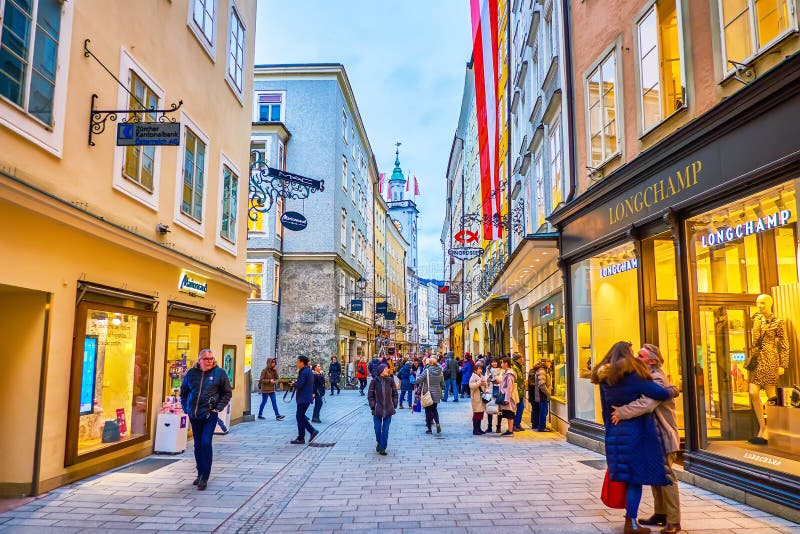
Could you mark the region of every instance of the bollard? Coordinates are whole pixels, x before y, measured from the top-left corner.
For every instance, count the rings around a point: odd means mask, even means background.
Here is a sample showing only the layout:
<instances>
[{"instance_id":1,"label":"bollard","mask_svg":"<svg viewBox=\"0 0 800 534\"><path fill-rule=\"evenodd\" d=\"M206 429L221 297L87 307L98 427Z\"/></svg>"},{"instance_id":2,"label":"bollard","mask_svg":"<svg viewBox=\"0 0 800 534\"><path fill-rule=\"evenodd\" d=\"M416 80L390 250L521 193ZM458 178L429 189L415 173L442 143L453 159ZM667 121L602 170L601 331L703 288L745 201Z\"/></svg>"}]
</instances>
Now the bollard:
<instances>
[{"instance_id":1,"label":"bollard","mask_svg":"<svg viewBox=\"0 0 800 534\"><path fill-rule=\"evenodd\" d=\"M245 393L243 416L241 421L246 422L254 421L255 419L251 412L252 392L252 371L248 369L244 372L245 389L246 395Z\"/></svg>"}]
</instances>

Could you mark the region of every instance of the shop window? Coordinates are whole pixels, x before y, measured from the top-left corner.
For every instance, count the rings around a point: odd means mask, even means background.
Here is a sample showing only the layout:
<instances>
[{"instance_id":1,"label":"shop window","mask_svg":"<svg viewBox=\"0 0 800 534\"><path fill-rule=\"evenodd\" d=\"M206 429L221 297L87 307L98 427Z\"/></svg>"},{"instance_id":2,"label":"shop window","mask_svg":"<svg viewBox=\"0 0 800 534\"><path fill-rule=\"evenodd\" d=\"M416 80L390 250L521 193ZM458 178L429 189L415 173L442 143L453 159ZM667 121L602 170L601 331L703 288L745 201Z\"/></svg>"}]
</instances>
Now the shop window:
<instances>
[{"instance_id":1,"label":"shop window","mask_svg":"<svg viewBox=\"0 0 800 534\"><path fill-rule=\"evenodd\" d=\"M800 475L800 450L798 446L800 405L792 405L792 387L800 383L796 324L800 315L800 285L798 281L798 239L796 181L791 181L687 220L690 262L690 279L695 295L693 311L695 321L693 365L697 394L701 447L711 452L755 465Z\"/></svg>"},{"instance_id":2,"label":"shop window","mask_svg":"<svg viewBox=\"0 0 800 534\"><path fill-rule=\"evenodd\" d=\"M536 325L533 330L533 360L530 364L534 365L540 361L547 360L552 363L550 371L553 375L553 387L552 396L562 401L566 400L566 360L564 339L565 335L565 323L563 317L547 318L542 319L540 313L540 317L535 319ZM556 308L552 303L540 309L545 309L548 315L554 315Z\"/></svg>"},{"instance_id":3,"label":"shop window","mask_svg":"<svg viewBox=\"0 0 800 534\"><path fill-rule=\"evenodd\" d=\"M210 326L206 323L196 322L177 317L171 317L169 320L167 345L166 368L166 380L165 395L179 395L180 386L184 376L190 367L196 364L200 350L210 347Z\"/></svg>"},{"instance_id":4,"label":"shop window","mask_svg":"<svg viewBox=\"0 0 800 534\"><path fill-rule=\"evenodd\" d=\"M590 370L602 359L613 344L619 341L629 341L636 347L640 346L640 329L638 271L639 261L634 252L633 244L624 244L573 265L571 269L572 291L572 308L574 329L571 334L577 363L575 380L576 398L575 408L577 418L602 424L602 419L599 388L590 382Z\"/></svg>"},{"instance_id":5,"label":"shop window","mask_svg":"<svg viewBox=\"0 0 800 534\"><path fill-rule=\"evenodd\" d=\"M787 32L795 26L787 0L719 0L722 37L724 46L723 67L726 72L734 69L732 62L745 63L748 58L759 53L779 37Z\"/></svg>"},{"instance_id":6,"label":"shop window","mask_svg":"<svg viewBox=\"0 0 800 534\"><path fill-rule=\"evenodd\" d=\"M253 334L247 334L245 339L244 352L244 364L245 372L252 369L253 361Z\"/></svg>"},{"instance_id":7,"label":"shop window","mask_svg":"<svg viewBox=\"0 0 800 534\"><path fill-rule=\"evenodd\" d=\"M594 167L598 167L618 152L616 116L616 61L615 50L605 56L586 79L586 91L588 102L587 111L588 115L590 163Z\"/></svg>"},{"instance_id":8,"label":"shop window","mask_svg":"<svg viewBox=\"0 0 800 534\"><path fill-rule=\"evenodd\" d=\"M247 262L246 267L246 275L247 281L255 286L251 290L249 299L261 299L262 297L263 280L264 270L264 264L261 262Z\"/></svg>"},{"instance_id":9,"label":"shop window","mask_svg":"<svg viewBox=\"0 0 800 534\"><path fill-rule=\"evenodd\" d=\"M125 148L123 168L123 175L129 180L139 185L148 191L153 192L155 168L155 156L156 146L129 146ZM130 90L131 94L128 102L129 108L135 110L158 109L159 99L153 90L134 72L130 70ZM135 113L131 115L131 120L146 122L157 122L157 117L155 113Z\"/></svg>"},{"instance_id":10,"label":"shop window","mask_svg":"<svg viewBox=\"0 0 800 534\"><path fill-rule=\"evenodd\" d=\"M656 290L656 299L660 301L677 301L677 278L675 258L675 247L672 239L654 239L654 251Z\"/></svg>"},{"instance_id":11,"label":"shop window","mask_svg":"<svg viewBox=\"0 0 800 534\"><path fill-rule=\"evenodd\" d=\"M75 411L69 418L77 418L76 432L71 432L68 465L81 457L121 443L130 442L148 436L149 387L155 313L89 302L83 302L79 305L77 317L79 329L74 350L77 364L73 371L73 395Z\"/></svg>"}]
</instances>

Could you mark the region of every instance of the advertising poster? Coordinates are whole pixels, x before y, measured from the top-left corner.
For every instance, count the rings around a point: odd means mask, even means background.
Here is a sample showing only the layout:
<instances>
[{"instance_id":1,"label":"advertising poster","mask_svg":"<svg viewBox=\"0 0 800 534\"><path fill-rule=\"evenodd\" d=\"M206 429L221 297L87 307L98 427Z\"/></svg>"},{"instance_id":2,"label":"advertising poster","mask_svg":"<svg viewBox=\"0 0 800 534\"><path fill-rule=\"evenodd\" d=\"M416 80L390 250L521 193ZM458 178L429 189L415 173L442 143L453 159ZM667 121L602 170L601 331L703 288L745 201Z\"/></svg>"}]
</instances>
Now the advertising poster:
<instances>
[{"instance_id":1,"label":"advertising poster","mask_svg":"<svg viewBox=\"0 0 800 534\"><path fill-rule=\"evenodd\" d=\"M97 336L90 336L86 335L84 341L84 345L82 375L80 395L80 415L85 415L93 413L95 390L96 364L97 358L98 340Z\"/></svg>"}]
</instances>

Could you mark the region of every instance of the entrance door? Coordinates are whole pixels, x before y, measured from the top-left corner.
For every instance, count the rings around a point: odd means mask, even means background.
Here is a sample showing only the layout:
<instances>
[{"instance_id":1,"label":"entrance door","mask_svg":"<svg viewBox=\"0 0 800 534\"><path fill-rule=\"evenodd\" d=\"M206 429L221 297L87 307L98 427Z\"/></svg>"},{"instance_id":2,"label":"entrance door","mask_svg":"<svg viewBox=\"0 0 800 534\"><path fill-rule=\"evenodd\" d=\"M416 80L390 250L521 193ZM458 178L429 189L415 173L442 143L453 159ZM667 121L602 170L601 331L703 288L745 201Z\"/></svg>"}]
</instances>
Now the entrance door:
<instances>
[{"instance_id":1,"label":"entrance door","mask_svg":"<svg viewBox=\"0 0 800 534\"><path fill-rule=\"evenodd\" d=\"M168 331L166 365L166 381L164 395L178 394L183 377L187 370L195 364L200 350L210 347L210 323L197 321L178 317L168 317ZM220 359L217 364L222 364Z\"/></svg>"}]
</instances>

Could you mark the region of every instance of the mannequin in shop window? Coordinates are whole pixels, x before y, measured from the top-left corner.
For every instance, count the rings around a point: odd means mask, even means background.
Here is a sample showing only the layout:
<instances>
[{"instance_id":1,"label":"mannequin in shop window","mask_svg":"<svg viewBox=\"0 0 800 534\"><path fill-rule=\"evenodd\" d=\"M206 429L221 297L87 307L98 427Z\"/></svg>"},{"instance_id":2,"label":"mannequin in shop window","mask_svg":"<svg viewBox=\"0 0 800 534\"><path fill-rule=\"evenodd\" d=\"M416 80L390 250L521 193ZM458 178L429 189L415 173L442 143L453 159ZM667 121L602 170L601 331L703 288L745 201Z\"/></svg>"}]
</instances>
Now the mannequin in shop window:
<instances>
[{"instance_id":1,"label":"mannequin in shop window","mask_svg":"<svg viewBox=\"0 0 800 534\"><path fill-rule=\"evenodd\" d=\"M758 310L752 317L752 349L756 361L752 364L748 379L749 383L749 395L759 426L758 435L747 441L759 445L766 445L766 422L764 418L764 409L760 394L762 389L767 393L768 400L775 397L779 378L788 366L789 353L784 321L772 314L773 300L770 295L762 294L757 298L756 303Z\"/></svg>"}]
</instances>

